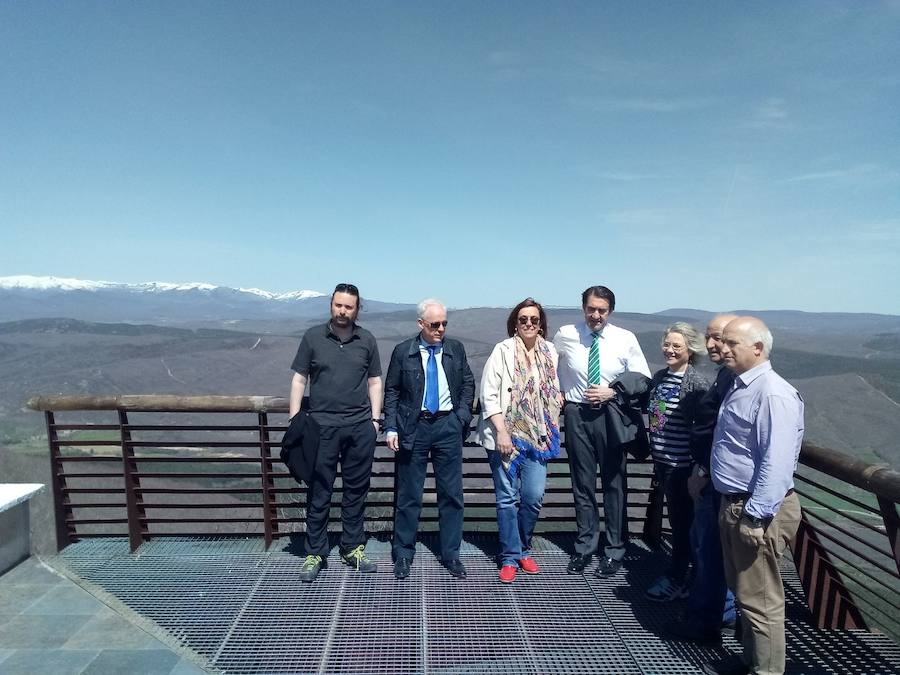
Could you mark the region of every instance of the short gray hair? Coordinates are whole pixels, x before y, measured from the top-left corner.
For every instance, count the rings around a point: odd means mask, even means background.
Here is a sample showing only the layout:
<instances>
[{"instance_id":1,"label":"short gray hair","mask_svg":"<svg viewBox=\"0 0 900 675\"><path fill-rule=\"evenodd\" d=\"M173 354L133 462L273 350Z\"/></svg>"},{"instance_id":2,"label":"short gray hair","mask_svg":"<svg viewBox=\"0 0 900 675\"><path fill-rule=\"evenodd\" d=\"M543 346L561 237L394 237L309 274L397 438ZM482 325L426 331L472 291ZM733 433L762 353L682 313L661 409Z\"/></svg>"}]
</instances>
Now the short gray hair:
<instances>
[{"instance_id":1,"label":"short gray hair","mask_svg":"<svg viewBox=\"0 0 900 675\"><path fill-rule=\"evenodd\" d=\"M686 322L675 322L666 327L661 342L664 342L667 335L671 333L676 333L682 336L690 353L689 362L694 363L697 358L706 353L705 341L703 335L692 325Z\"/></svg>"},{"instance_id":2,"label":"short gray hair","mask_svg":"<svg viewBox=\"0 0 900 675\"><path fill-rule=\"evenodd\" d=\"M763 322L757 320L748 324L746 332L747 343L752 344L761 343L762 347L762 351L765 356L769 356L773 348L774 340L772 333Z\"/></svg>"},{"instance_id":3,"label":"short gray hair","mask_svg":"<svg viewBox=\"0 0 900 675\"><path fill-rule=\"evenodd\" d=\"M423 319L428 307L432 306L436 306L446 310L445 305L440 300L433 298L427 298L418 303L417 308L417 319Z\"/></svg>"}]
</instances>

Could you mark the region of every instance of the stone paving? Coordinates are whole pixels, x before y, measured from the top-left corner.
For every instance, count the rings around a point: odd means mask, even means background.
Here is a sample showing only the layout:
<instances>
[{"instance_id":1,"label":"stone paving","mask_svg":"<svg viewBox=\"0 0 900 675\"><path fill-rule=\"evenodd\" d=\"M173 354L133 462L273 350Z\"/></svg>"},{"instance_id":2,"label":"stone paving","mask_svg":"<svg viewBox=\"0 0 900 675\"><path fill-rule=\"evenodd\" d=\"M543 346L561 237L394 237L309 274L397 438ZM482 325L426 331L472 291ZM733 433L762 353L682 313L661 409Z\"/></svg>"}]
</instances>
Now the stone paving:
<instances>
[{"instance_id":1,"label":"stone paving","mask_svg":"<svg viewBox=\"0 0 900 675\"><path fill-rule=\"evenodd\" d=\"M34 675L44 673L56 675L121 675L125 673L137 675L198 675L209 672L198 665L193 655L177 653L127 618L48 566L36 557L30 557L0 577L0 672L4 675Z\"/></svg>"}]
</instances>

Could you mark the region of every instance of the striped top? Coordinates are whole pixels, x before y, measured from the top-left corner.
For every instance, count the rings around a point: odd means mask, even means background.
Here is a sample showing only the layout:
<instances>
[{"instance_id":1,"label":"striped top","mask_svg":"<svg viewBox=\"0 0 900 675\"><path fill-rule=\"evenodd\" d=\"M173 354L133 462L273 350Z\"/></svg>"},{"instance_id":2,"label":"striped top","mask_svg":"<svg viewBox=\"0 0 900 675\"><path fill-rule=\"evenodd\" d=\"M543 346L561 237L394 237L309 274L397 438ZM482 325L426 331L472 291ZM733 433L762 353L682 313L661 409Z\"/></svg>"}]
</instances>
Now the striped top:
<instances>
[{"instance_id":1,"label":"striped top","mask_svg":"<svg viewBox=\"0 0 900 675\"><path fill-rule=\"evenodd\" d=\"M674 467L689 467L691 463L690 440L690 424L685 418L683 410L680 405L682 385L684 373L673 373L669 370L651 392L648 407L650 427L649 431L651 451L655 461Z\"/></svg>"}]
</instances>

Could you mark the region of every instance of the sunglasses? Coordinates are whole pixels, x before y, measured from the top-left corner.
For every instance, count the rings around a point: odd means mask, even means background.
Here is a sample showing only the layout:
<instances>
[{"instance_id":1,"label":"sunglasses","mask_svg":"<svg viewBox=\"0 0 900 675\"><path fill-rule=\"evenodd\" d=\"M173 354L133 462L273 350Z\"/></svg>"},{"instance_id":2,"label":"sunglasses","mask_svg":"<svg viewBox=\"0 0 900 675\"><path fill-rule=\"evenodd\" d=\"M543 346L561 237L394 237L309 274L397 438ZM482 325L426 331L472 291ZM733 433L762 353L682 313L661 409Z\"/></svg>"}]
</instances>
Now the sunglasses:
<instances>
[{"instance_id":1,"label":"sunglasses","mask_svg":"<svg viewBox=\"0 0 900 675\"><path fill-rule=\"evenodd\" d=\"M423 325L433 330L437 330L441 327L447 328L448 323L447 319L443 321L427 322L422 321Z\"/></svg>"},{"instance_id":2,"label":"sunglasses","mask_svg":"<svg viewBox=\"0 0 900 675\"><path fill-rule=\"evenodd\" d=\"M530 316L519 316L517 320L519 325L524 326L530 323L531 325L536 326L540 324L540 317Z\"/></svg>"},{"instance_id":3,"label":"sunglasses","mask_svg":"<svg viewBox=\"0 0 900 675\"><path fill-rule=\"evenodd\" d=\"M358 296L359 292L357 286L350 284L344 283L340 283L335 286L334 293L347 293L351 295Z\"/></svg>"}]
</instances>

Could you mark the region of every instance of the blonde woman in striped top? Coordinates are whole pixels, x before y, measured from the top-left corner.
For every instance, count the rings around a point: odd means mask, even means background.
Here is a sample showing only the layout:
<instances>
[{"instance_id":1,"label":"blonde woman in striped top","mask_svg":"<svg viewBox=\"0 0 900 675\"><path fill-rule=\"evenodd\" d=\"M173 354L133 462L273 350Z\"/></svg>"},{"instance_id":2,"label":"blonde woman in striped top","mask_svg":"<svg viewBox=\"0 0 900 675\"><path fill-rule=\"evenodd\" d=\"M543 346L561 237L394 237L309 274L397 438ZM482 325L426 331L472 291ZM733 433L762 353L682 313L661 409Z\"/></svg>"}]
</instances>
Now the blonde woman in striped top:
<instances>
[{"instance_id":1,"label":"blonde woman in striped top","mask_svg":"<svg viewBox=\"0 0 900 675\"><path fill-rule=\"evenodd\" d=\"M686 486L691 472L690 432L697 404L710 385L709 381L694 369L693 362L706 352L704 341L700 332L688 323L676 322L666 328L661 345L666 367L656 372L651 381L648 407L650 444L654 463L655 478L665 494L672 533L672 557L669 570L652 584L645 594L648 599L661 602L687 597L689 588L687 576L691 558L690 529L693 518L693 502Z\"/></svg>"}]
</instances>

